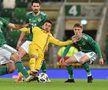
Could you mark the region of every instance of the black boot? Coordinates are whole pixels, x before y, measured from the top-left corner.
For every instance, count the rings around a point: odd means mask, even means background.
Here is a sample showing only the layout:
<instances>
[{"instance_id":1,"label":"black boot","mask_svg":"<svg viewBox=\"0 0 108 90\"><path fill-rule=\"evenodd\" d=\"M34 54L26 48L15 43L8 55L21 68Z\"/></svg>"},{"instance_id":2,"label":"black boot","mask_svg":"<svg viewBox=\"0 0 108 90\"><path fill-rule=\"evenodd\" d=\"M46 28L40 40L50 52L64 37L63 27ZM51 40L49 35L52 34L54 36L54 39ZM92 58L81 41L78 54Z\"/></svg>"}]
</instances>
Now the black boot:
<instances>
[{"instance_id":1,"label":"black boot","mask_svg":"<svg viewBox=\"0 0 108 90\"><path fill-rule=\"evenodd\" d=\"M68 79L64 82L67 83L75 83L75 80L73 79Z\"/></svg>"},{"instance_id":2,"label":"black boot","mask_svg":"<svg viewBox=\"0 0 108 90\"><path fill-rule=\"evenodd\" d=\"M88 76L87 82L90 83L94 82L93 81L93 77L92 76Z\"/></svg>"}]
</instances>

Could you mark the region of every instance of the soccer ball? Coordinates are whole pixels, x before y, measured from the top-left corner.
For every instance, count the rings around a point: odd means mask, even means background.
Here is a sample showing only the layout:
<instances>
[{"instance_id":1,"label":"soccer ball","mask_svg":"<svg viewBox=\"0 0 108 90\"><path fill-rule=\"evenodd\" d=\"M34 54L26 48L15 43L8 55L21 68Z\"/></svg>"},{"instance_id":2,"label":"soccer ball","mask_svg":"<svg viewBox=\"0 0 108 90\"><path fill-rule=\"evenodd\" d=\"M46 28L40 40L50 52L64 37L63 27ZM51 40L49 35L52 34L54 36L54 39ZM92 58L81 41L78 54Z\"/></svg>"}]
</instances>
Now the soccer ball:
<instances>
[{"instance_id":1,"label":"soccer ball","mask_svg":"<svg viewBox=\"0 0 108 90\"><path fill-rule=\"evenodd\" d=\"M47 74L45 73L40 73L38 77L39 82L44 83L48 82L49 79Z\"/></svg>"}]
</instances>

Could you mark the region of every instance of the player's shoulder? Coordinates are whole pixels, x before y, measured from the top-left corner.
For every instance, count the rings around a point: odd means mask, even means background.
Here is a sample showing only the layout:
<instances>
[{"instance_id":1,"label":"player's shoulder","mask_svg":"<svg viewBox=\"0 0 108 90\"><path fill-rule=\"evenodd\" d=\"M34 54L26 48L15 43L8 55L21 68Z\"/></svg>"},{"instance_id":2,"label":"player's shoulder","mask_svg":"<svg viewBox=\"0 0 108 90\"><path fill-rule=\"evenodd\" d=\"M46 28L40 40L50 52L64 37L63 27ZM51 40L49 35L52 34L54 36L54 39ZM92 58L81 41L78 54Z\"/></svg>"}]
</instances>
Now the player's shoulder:
<instances>
[{"instance_id":1,"label":"player's shoulder","mask_svg":"<svg viewBox=\"0 0 108 90\"><path fill-rule=\"evenodd\" d=\"M49 31L49 36L53 37L53 36Z\"/></svg>"},{"instance_id":2,"label":"player's shoulder","mask_svg":"<svg viewBox=\"0 0 108 90\"><path fill-rule=\"evenodd\" d=\"M43 16L47 16L48 15L44 12L42 11L39 13Z\"/></svg>"},{"instance_id":3,"label":"player's shoulder","mask_svg":"<svg viewBox=\"0 0 108 90\"><path fill-rule=\"evenodd\" d=\"M93 37L90 36L90 35L83 33L83 36L82 37L86 40Z\"/></svg>"},{"instance_id":4,"label":"player's shoulder","mask_svg":"<svg viewBox=\"0 0 108 90\"><path fill-rule=\"evenodd\" d=\"M36 26L32 28L35 30L41 30L39 31L43 30L39 27Z\"/></svg>"},{"instance_id":5,"label":"player's shoulder","mask_svg":"<svg viewBox=\"0 0 108 90\"><path fill-rule=\"evenodd\" d=\"M27 11L26 16L32 15L32 11L28 12Z\"/></svg>"}]
</instances>

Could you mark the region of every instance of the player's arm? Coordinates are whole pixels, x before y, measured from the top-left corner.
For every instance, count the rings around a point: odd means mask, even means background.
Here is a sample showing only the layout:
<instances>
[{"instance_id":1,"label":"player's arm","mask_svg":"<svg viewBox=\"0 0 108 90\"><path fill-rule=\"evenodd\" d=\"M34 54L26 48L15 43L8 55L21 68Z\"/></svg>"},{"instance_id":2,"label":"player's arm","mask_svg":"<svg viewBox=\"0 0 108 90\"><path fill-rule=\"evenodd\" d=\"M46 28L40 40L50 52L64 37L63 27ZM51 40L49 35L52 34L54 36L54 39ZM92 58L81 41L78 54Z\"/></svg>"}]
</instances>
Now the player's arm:
<instances>
[{"instance_id":1,"label":"player's arm","mask_svg":"<svg viewBox=\"0 0 108 90\"><path fill-rule=\"evenodd\" d=\"M71 45L68 45L65 49L61 56L61 58L59 62L59 64L63 64L61 63L64 62L64 58L67 54L69 50L71 47Z\"/></svg>"},{"instance_id":2,"label":"player's arm","mask_svg":"<svg viewBox=\"0 0 108 90\"><path fill-rule=\"evenodd\" d=\"M71 47L71 45L68 45L65 49L62 55L61 56L63 59L67 54L68 52Z\"/></svg>"},{"instance_id":3,"label":"player's arm","mask_svg":"<svg viewBox=\"0 0 108 90\"><path fill-rule=\"evenodd\" d=\"M59 46L63 46L68 45L74 43L72 42L74 41L70 40L64 42L59 40L55 38L51 35L50 36L49 42Z\"/></svg>"},{"instance_id":4,"label":"player's arm","mask_svg":"<svg viewBox=\"0 0 108 90\"><path fill-rule=\"evenodd\" d=\"M99 59L99 63L102 64L104 64L104 60L103 59L101 50L99 44L90 37L88 39L88 43L92 46L97 54Z\"/></svg>"},{"instance_id":5,"label":"player's arm","mask_svg":"<svg viewBox=\"0 0 108 90\"><path fill-rule=\"evenodd\" d=\"M25 35L25 32L21 32L19 39L17 43L16 49L17 48L18 49L19 48L21 44L23 39L24 39Z\"/></svg>"},{"instance_id":6,"label":"player's arm","mask_svg":"<svg viewBox=\"0 0 108 90\"><path fill-rule=\"evenodd\" d=\"M95 43L95 50L97 53L99 59L99 63L102 64L104 64L104 60L103 59L101 50L99 45L96 41Z\"/></svg>"},{"instance_id":7,"label":"player's arm","mask_svg":"<svg viewBox=\"0 0 108 90\"><path fill-rule=\"evenodd\" d=\"M9 23L8 26L9 28L14 29L18 29L29 26L29 24L17 24Z\"/></svg>"}]
</instances>

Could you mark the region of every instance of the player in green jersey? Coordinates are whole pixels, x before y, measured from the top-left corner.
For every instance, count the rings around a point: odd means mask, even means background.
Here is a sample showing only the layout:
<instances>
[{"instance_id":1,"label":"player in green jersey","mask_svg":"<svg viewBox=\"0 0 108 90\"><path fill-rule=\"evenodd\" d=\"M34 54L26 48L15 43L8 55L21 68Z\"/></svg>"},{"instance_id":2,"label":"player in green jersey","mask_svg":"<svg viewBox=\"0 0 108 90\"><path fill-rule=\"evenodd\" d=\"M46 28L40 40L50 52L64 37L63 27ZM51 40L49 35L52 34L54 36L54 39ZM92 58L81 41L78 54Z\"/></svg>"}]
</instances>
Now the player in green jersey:
<instances>
[{"instance_id":1,"label":"player in green jersey","mask_svg":"<svg viewBox=\"0 0 108 90\"><path fill-rule=\"evenodd\" d=\"M29 77L30 79L30 77L27 72L20 59L18 54L17 50L13 48L6 44L6 42L4 34L4 28L8 27L13 29L17 29L21 28L25 26L28 26L26 25L19 25L11 23L10 23L6 20L5 19L0 17L0 65L6 64L6 66L0 68L0 75L2 75L10 73L14 71L15 69L15 65L18 70L19 71L23 74L27 81Z\"/></svg>"},{"instance_id":2,"label":"player in green jersey","mask_svg":"<svg viewBox=\"0 0 108 90\"><path fill-rule=\"evenodd\" d=\"M76 44L74 45L73 43L71 46L70 44L67 48L65 47L60 48L58 52L58 59L62 58L67 59L67 55L68 57L68 58L72 56L77 53L78 53L78 49L79 50ZM73 83L76 81L72 78L74 78L73 72L73 68L74 69L72 65L67 66L66 68L68 72L69 78L64 82L67 83ZM87 81L88 83L92 83L93 77L92 79L92 74L88 63L84 63L83 65L82 63L82 66L85 70L87 73L88 78Z\"/></svg>"},{"instance_id":3,"label":"player in green jersey","mask_svg":"<svg viewBox=\"0 0 108 90\"><path fill-rule=\"evenodd\" d=\"M31 5L32 11L27 13L26 17L25 20L26 18L26 23L28 23L32 25L33 27L36 26L40 27L41 28L44 23L48 18L48 17L44 12L40 11L41 4L40 0L33 0ZM24 55L28 54L29 44L31 43L32 39L32 33L30 33L28 38L21 46L21 43L25 35L25 32L22 32L18 41L17 46L18 52L19 50L20 57L21 59ZM41 68L43 73L46 73L46 66L45 59L42 66L42 68ZM20 81L22 77L20 74L19 77L17 80L18 81Z\"/></svg>"},{"instance_id":4,"label":"player in green jersey","mask_svg":"<svg viewBox=\"0 0 108 90\"><path fill-rule=\"evenodd\" d=\"M91 64L97 59L98 56L99 62L100 64L104 64L104 62L100 48L97 42L92 39L92 37L86 34L82 33L83 32L83 28L80 24L76 23L78 24L75 24L73 28L74 32L75 35L72 37L72 41L73 39L74 41L78 46L80 50L79 52L75 54L65 61L64 61L63 57L60 61L60 63L67 66L71 65L73 63L78 62L82 64L84 64L89 61L90 65ZM71 46L67 46L67 48L66 48L63 56L65 56L68 50ZM74 82L74 79L73 80Z\"/></svg>"}]
</instances>

